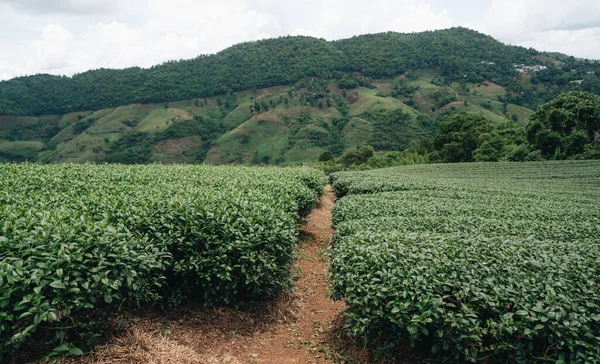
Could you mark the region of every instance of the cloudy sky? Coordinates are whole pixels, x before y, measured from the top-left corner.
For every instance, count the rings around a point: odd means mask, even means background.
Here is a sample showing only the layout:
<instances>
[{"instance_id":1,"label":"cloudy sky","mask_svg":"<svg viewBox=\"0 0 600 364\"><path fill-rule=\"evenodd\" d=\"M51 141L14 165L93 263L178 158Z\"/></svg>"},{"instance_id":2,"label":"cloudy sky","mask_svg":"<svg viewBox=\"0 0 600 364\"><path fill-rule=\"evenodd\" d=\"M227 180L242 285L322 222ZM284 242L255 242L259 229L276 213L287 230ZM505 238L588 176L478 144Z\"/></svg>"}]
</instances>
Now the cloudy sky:
<instances>
[{"instance_id":1,"label":"cloudy sky","mask_svg":"<svg viewBox=\"0 0 600 364\"><path fill-rule=\"evenodd\" d=\"M194 0L0 0L0 80L37 73L71 74L102 67L119 68L131 66L146 67L172 59L188 59L200 54L214 53L236 43L284 35L308 35L328 39L338 39L360 34L387 31L410 32L464 26L489 34L504 42L549 51L558 51L580 57L600 59L600 0L452 0Z\"/></svg>"}]
</instances>

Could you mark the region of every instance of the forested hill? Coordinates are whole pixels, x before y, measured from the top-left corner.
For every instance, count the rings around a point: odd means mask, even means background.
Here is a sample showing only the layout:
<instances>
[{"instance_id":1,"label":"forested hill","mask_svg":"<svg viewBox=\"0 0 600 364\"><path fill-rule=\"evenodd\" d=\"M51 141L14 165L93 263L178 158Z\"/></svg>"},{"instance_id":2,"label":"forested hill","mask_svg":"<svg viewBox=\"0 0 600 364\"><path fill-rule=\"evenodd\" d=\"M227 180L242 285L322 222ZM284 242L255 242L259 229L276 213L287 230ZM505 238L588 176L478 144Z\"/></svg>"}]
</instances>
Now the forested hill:
<instances>
[{"instance_id":1,"label":"forested hill","mask_svg":"<svg viewBox=\"0 0 600 364\"><path fill-rule=\"evenodd\" d=\"M93 110L139 103L156 103L215 96L237 91L258 89L279 85L288 85L309 77L339 80L352 73L357 73L370 78L391 77L418 70L433 69L449 84L454 81L477 83L489 80L511 91L509 102L533 108L538 104L571 87L570 81L583 78L591 67L600 68L599 64L576 60L572 57L557 61L535 50L505 45L486 35L464 28L410 34L388 33L358 36L348 39L331 42L309 37L286 37L239 44L213 55L202 55L190 60L172 61L146 69L135 67L121 70L99 69L78 74L72 77L44 75L27 76L0 82L0 115L31 115L64 114L75 111ZM516 75L514 64L534 65L542 63L552 67L549 71L530 75L525 83ZM580 86L596 92L600 91L600 83L595 79Z\"/></svg>"}]
</instances>

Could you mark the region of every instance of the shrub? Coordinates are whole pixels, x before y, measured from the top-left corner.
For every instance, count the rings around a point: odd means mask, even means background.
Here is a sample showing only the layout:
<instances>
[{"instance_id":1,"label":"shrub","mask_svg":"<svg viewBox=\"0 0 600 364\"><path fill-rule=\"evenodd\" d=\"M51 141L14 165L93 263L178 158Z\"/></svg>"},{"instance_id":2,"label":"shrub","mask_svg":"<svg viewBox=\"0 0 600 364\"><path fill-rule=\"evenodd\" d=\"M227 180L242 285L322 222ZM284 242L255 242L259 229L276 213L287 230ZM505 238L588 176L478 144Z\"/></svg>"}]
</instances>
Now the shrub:
<instances>
[{"instance_id":1,"label":"shrub","mask_svg":"<svg viewBox=\"0 0 600 364\"><path fill-rule=\"evenodd\" d=\"M414 166L366 172L340 172L331 176L335 191L345 196L337 202L333 212L333 222L337 230L330 264L333 298L345 300L348 307L345 326L347 334L359 339L379 353L392 350L407 341L443 359L453 361L476 361L491 357L499 361L529 362L538 361L576 362L600 362L600 306L598 264L600 260L600 218L596 205L600 192L599 162L584 162L465 164Z\"/></svg>"},{"instance_id":2,"label":"shrub","mask_svg":"<svg viewBox=\"0 0 600 364\"><path fill-rule=\"evenodd\" d=\"M65 165L0 164L0 212L3 217L0 233L0 359L8 358L27 345L38 347L45 342L58 353L80 353L72 344L93 343L103 324L122 307L150 304L165 306L177 305L184 298L198 300L208 306L240 303L274 297L291 286L290 270L297 238L297 221L308 213L323 190L324 176L320 171L304 168L262 168L186 166Z\"/></svg>"}]
</instances>

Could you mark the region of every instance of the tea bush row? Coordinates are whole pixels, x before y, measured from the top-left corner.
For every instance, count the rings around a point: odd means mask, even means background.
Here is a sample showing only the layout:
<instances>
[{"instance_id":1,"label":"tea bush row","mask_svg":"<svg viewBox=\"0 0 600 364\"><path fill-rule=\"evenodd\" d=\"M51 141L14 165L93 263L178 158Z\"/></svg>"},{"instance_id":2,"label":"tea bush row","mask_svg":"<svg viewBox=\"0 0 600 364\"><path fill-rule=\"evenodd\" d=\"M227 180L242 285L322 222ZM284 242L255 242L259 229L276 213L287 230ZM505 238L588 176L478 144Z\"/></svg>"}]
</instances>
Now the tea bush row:
<instances>
[{"instance_id":1,"label":"tea bush row","mask_svg":"<svg viewBox=\"0 0 600 364\"><path fill-rule=\"evenodd\" d=\"M87 341L91 344L109 315L123 306L149 304L166 307L178 304L184 299L200 300L206 305L236 304L240 302L273 297L289 287L291 267L299 219L311 209L323 189L324 177L321 172L309 169L188 166L54 165L0 164L0 352L0 357L14 354L26 344L40 346L47 342L49 350L58 343ZM65 346L76 354L80 351L74 346Z\"/></svg>"},{"instance_id":2,"label":"tea bush row","mask_svg":"<svg viewBox=\"0 0 600 364\"><path fill-rule=\"evenodd\" d=\"M330 264L333 298L345 300L348 305L346 328L347 333L368 343L378 352L389 352L407 342L447 360L471 361L486 360L528 362L536 361L595 362L600 361L600 164L596 162L557 162L553 163L434 165L397 168L377 171L340 173L333 176L335 189L341 188L348 194L337 202L333 214L337 235Z\"/></svg>"}]
</instances>

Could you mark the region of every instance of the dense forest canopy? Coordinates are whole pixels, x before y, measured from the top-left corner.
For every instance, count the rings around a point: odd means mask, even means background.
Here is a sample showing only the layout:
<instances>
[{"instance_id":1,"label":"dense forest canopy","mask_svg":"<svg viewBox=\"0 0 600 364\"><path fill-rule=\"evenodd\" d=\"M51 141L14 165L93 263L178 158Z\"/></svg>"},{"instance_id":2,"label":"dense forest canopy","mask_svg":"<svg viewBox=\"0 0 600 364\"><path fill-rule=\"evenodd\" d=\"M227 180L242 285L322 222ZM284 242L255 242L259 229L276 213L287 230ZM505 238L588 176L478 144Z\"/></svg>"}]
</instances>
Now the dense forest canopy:
<instances>
[{"instance_id":1,"label":"dense forest canopy","mask_svg":"<svg viewBox=\"0 0 600 364\"><path fill-rule=\"evenodd\" d=\"M215 96L230 92L291 84L308 77L339 79L350 73L358 73L371 78L396 76L405 72L430 68L435 69L444 77L446 82L481 82L488 79L513 91L508 102L532 108L573 87L579 87L585 91L600 92L600 81L594 79L581 85L569 82L585 77L593 68L600 75L600 64L567 57L547 71L532 74L530 84L523 85L514 69L515 64L531 65L544 63L541 53L532 49L505 45L486 35L464 28L406 34L392 32L358 36L346 40L332 41L300 36L278 38L239 44L213 55L202 55L190 60L172 61L146 69L136 67L119 70L101 69L86 72L69 77L44 74L17 78L0 83L0 115L30 115L63 114L75 111L99 109L137 103L154 103Z\"/></svg>"},{"instance_id":2,"label":"dense forest canopy","mask_svg":"<svg viewBox=\"0 0 600 364\"><path fill-rule=\"evenodd\" d=\"M585 92L567 92L538 107L526 129L510 121L494 123L478 115L456 114L441 122L436 136L433 140L429 156L432 161L443 162L485 162L502 160L507 161L531 161L549 159L600 159L600 96Z\"/></svg>"}]
</instances>

